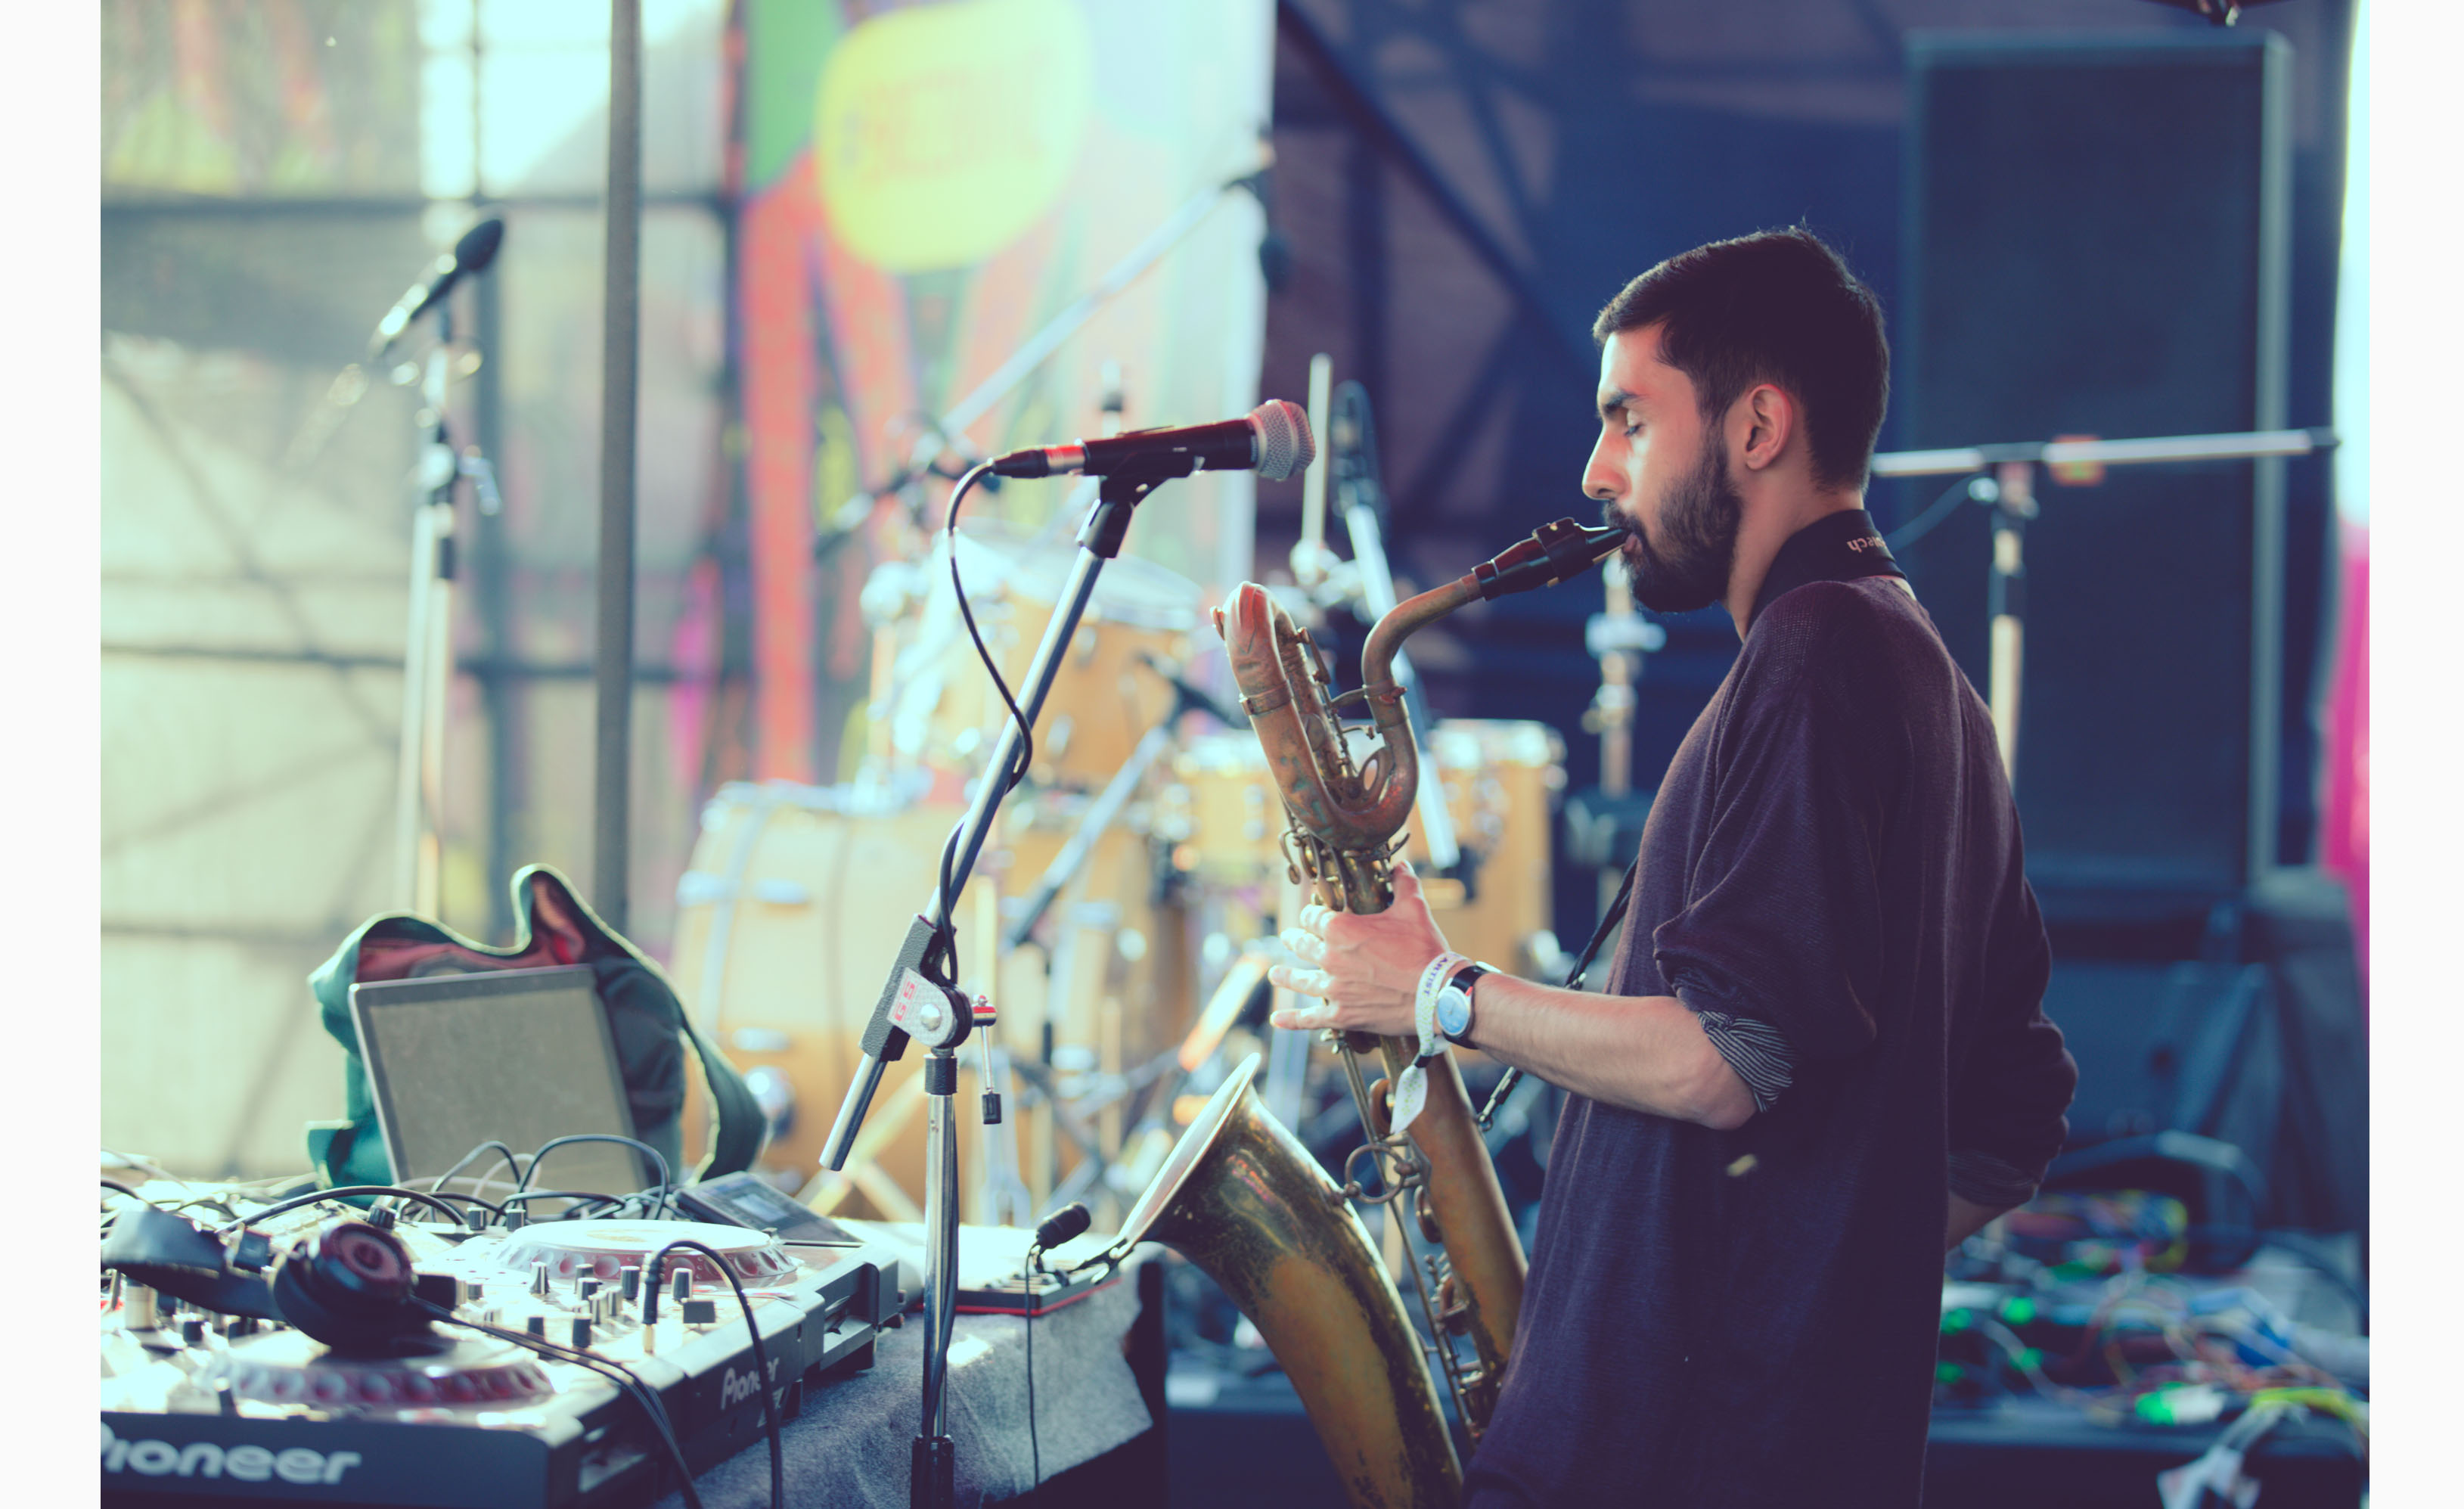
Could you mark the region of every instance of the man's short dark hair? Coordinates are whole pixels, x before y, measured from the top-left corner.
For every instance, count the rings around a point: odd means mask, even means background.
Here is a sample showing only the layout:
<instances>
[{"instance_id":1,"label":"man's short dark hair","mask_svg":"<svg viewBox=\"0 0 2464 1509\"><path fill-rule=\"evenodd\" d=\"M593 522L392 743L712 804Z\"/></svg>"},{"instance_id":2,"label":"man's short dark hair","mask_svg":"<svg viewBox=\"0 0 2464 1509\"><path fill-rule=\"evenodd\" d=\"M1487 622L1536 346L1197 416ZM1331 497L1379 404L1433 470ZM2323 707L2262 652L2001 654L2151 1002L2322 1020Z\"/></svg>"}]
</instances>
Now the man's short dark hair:
<instances>
[{"instance_id":1,"label":"man's short dark hair","mask_svg":"<svg viewBox=\"0 0 2464 1509\"><path fill-rule=\"evenodd\" d=\"M1879 300L1830 248L1806 229L1792 228L1706 244L1663 261L1632 280L1601 310L1593 326L1595 342L1604 344L1614 334L1661 323L1661 360L1688 375L1706 420L1716 423L1741 394L1759 382L1770 382L1791 392L1800 403L1815 481L1824 488L1861 487L1865 478L1888 395L1888 349Z\"/></svg>"}]
</instances>

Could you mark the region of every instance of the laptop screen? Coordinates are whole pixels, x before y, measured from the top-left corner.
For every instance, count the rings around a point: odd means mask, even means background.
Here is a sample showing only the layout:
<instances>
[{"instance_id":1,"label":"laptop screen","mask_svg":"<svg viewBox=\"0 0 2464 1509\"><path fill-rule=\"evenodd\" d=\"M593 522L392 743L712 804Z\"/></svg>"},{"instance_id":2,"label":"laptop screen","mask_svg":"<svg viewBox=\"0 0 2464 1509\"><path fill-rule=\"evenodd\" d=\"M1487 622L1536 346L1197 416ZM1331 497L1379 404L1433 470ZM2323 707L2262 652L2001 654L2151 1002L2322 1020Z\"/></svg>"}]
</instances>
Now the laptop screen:
<instances>
[{"instance_id":1,"label":"laptop screen","mask_svg":"<svg viewBox=\"0 0 2464 1509\"><path fill-rule=\"evenodd\" d=\"M501 1141L524 1160L551 1139L580 1133L634 1134L621 1073L589 966L578 965L362 983L351 988L351 1007L385 1146L400 1185L426 1185L488 1140ZM530 1187L627 1195L657 1181L644 1155L619 1144L588 1142L555 1149L530 1181ZM493 1152L473 1161L451 1187L496 1201L511 1190L512 1177ZM552 1213L559 1206L544 1201L535 1214ZM485 1188L473 1182L494 1170Z\"/></svg>"}]
</instances>

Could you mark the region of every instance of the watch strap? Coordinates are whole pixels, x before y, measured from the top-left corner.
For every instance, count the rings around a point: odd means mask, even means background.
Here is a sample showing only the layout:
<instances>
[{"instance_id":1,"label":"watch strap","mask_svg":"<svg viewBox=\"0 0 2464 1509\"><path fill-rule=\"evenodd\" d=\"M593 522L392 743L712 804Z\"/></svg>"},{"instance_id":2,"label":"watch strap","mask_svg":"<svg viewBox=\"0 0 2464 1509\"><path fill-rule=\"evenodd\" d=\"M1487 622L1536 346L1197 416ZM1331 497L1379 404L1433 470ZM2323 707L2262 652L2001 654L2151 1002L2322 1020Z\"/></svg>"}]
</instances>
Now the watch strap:
<instances>
[{"instance_id":1,"label":"watch strap","mask_svg":"<svg viewBox=\"0 0 2464 1509\"><path fill-rule=\"evenodd\" d=\"M1460 1046L1472 1047L1471 1034L1477 1018L1472 1013L1474 988L1482 978L1496 972L1495 967L1480 962L1464 961L1448 976L1445 988L1461 990L1465 998L1466 1018L1462 1033L1442 1032L1448 1041Z\"/></svg>"}]
</instances>

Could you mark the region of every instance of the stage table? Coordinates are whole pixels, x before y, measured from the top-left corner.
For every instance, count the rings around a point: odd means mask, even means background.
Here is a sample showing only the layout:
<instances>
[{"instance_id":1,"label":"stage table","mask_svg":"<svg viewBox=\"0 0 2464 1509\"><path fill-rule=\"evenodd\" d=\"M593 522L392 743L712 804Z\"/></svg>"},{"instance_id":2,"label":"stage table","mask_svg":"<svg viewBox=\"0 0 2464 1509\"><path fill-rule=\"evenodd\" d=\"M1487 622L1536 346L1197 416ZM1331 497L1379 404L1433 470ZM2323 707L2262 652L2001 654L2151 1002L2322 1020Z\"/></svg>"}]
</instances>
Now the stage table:
<instances>
[{"instance_id":1,"label":"stage table","mask_svg":"<svg viewBox=\"0 0 2464 1509\"><path fill-rule=\"evenodd\" d=\"M1033 1322L1037 1439L1045 1483L1143 1437L1158 1423L1148 1405L1161 1388L1160 1314L1145 1315L1146 1291L1160 1292L1144 1248L1117 1278ZM853 1509L905 1509L909 1502L911 1452L920 1422L925 1331L919 1311L910 1311L902 1326L880 1333L873 1367L808 1388L800 1413L781 1426L786 1504ZM1015 1315L960 1315L955 1327L949 1355L947 1430L955 1444L957 1504L962 1508L1026 1496L1036 1481L1027 1432L1025 1320ZM769 1451L765 1437L694 1479L706 1509L764 1509L769 1500ZM1153 1378L1143 1386L1130 1356L1142 1319L1153 1333ZM680 1491L655 1500L655 1509L685 1509ZM1161 1501L1160 1455L1157 1452L1155 1499Z\"/></svg>"}]
</instances>

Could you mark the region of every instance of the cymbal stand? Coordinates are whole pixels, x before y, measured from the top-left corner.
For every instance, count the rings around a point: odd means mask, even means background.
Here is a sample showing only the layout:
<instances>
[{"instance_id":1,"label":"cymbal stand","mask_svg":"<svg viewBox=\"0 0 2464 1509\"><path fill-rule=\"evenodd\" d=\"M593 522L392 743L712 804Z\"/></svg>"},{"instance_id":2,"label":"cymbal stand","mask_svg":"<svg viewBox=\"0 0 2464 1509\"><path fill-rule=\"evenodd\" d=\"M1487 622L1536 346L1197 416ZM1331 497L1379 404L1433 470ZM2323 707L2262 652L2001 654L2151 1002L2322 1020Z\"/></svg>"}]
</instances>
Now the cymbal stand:
<instances>
[{"instance_id":1,"label":"cymbal stand","mask_svg":"<svg viewBox=\"0 0 2464 1509\"><path fill-rule=\"evenodd\" d=\"M954 831L946 888L937 886L926 912L914 918L894 958L862 1041L862 1058L823 1152L823 1166L842 1170L888 1064L903 1055L912 1030L923 1027L923 1012L959 1004L955 979L935 979L921 971L950 972L938 945L1009 788L1005 778L1041 712L1106 563L1117 557L1136 505L1164 481L1191 473L1194 457L1166 458L1136 474L1108 477L1078 537L1078 560L1035 653L1019 698L1019 714L1005 725L965 816ZM959 1189L954 1106L956 1076L954 1043L934 1046L925 1073L932 1112L928 1123L926 1238L927 1351L923 1371L923 1412L912 1462L911 1501L917 1509L946 1509L955 1503L955 1449L946 1430L946 1374L956 1298L957 1210Z\"/></svg>"}]
</instances>

